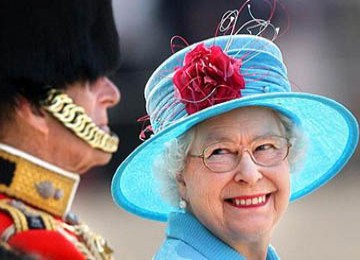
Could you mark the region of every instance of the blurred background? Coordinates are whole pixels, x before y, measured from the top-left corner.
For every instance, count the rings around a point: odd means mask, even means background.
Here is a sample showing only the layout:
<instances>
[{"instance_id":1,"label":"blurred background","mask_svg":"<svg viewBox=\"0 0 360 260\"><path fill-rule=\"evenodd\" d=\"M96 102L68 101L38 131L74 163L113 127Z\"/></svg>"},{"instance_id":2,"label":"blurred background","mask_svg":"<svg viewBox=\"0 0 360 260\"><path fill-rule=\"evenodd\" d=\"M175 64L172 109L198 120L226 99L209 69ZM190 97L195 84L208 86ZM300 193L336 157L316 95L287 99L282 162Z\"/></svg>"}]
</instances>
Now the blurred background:
<instances>
[{"instance_id":1,"label":"blurred background","mask_svg":"<svg viewBox=\"0 0 360 260\"><path fill-rule=\"evenodd\" d=\"M170 40L173 35L183 36L190 44L213 36L223 13L228 10L238 9L244 1L238 0L113 0L116 23L120 35L122 55L122 66L113 78L122 93L121 103L111 111L110 118L114 130L121 138L120 148L113 158L110 164L105 167L94 169L83 177L73 209L95 231L105 236L115 250L115 259L150 259L163 240L165 225L131 215L113 204L110 192L111 179L118 165L141 142L138 137L143 125L136 120L146 114L143 95L143 90L147 80L156 67L171 54ZM280 26L280 32L290 26L289 31L275 41L282 50L294 90L319 94L338 100L353 111L356 117L360 119L360 49L360 0L337 1L333 0L316 1L308 0L284 1L285 10L278 8L273 21L276 26ZM282 259L360 259L360 153L358 148L354 156L344 170L327 185L305 198L291 204L287 213L275 232L273 243ZM266 18L270 12L266 0L251 1L253 14L257 17ZM291 22L285 20L287 14Z\"/></svg>"}]
</instances>

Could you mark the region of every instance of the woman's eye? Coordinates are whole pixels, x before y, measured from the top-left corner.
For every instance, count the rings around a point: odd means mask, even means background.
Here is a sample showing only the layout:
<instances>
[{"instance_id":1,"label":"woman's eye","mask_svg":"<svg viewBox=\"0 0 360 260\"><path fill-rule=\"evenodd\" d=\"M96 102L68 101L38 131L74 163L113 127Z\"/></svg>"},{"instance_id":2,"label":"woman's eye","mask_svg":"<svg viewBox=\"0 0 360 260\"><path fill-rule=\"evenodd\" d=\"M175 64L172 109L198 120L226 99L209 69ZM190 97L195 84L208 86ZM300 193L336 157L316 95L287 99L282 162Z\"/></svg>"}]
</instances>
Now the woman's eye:
<instances>
[{"instance_id":1,"label":"woman's eye","mask_svg":"<svg viewBox=\"0 0 360 260\"><path fill-rule=\"evenodd\" d=\"M238 152L233 145L229 144L217 144L207 148L204 152L204 154L205 158L209 158L211 157L214 159L220 159L230 155L236 155Z\"/></svg>"},{"instance_id":2,"label":"woman's eye","mask_svg":"<svg viewBox=\"0 0 360 260\"><path fill-rule=\"evenodd\" d=\"M268 143L269 144L263 144L256 147L255 151L263 151L271 149L273 149L276 147L272 144Z\"/></svg>"},{"instance_id":3,"label":"woman's eye","mask_svg":"<svg viewBox=\"0 0 360 260\"><path fill-rule=\"evenodd\" d=\"M212 157L221 157L219 156L223 157L225 156L237 154L237 152L231 152L233 151L227 148L218 148L213 150L212 150L207 157L209 158Z\"/></svg>"},{"instance_id":4,"label":"woman's eye","mask_svg":"<svg viewBox=\"0 0 360 260\"><path fill-rule=\"evenodd\" d=\"M212 155L219 155L226 154L230 153L230 151L226 149L219 148L214 150L213 150L211 154Z\"/></svg>"}]
</instances>

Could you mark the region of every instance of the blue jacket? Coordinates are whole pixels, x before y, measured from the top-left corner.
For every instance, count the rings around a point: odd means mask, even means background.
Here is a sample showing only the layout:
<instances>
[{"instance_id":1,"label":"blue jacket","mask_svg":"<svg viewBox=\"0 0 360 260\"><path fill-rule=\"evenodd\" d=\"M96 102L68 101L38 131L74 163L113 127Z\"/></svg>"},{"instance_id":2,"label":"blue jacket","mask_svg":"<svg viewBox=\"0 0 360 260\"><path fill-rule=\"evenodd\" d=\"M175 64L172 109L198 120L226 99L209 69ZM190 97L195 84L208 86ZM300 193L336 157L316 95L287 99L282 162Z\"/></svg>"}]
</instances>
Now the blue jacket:
<instances>
[{"instance_id":1,"label":"blue jacket","mask_svg":"<svg viewBox=\"0 0 360 260\"><path fill-rule=\"evenodd\" d=\"M154 258L156 260L176 260L187 259L200 260L211 259L216 260L220 259L233 260L241 260L245 258L232 248L216 237L197 220L192 214L176 212L169 214L167 233L166 239ZM277 255L273 247L269 246L266 260L277 260L281 259Z\"/></svg>"}]
</instances>

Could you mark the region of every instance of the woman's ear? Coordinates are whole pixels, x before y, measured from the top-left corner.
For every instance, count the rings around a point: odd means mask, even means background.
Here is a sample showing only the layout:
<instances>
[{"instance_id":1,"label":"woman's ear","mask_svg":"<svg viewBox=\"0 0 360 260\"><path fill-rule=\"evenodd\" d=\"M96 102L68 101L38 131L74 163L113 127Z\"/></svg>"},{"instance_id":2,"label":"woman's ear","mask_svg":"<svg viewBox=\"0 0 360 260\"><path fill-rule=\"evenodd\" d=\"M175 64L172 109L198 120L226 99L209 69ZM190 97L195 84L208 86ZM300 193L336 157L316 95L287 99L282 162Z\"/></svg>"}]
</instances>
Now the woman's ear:
<instances>
[{"instance_id":1,"label":"woman's ear","mask_svg":"<svg viewBox=\"0 0 360 260\"><path fill-rule=\"evenodd\" d=\"M46 135L48 134L49 130L46 113L41 107L37 107L30 103L26 98L20 97L17 100L16 113L19 118L29 126L43 134Z\"/></svg>"},{"instance_id":2,"label":"woman's ear","mask_svg":"<svg viewBox=\"0 0 360 260\"><path fill-rule=\"evenodd\" d=\"M185 199L187 198L186 193L186 183L184 177L182 173L177 173L176 175L176 179L179 192L181 198Z\"/></svg>"}]
</instances>

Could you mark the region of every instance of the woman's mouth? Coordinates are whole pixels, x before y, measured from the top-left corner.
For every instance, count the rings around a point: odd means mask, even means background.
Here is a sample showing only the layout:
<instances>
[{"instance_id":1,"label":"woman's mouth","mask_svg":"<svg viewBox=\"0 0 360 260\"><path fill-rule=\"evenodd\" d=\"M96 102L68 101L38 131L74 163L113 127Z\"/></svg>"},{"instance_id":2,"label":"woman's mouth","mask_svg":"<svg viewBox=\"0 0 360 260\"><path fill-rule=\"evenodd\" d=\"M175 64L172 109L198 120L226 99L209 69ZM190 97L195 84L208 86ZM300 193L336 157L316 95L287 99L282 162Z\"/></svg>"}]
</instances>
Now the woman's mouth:
<instances>
[{"instance_id":1,"label":"woman's mouth","mask_svg":"<svg viewBox=\"0 0 360 260\"><path fill-rule=\"evenodd\" d=\"M271 193L267 193L269 194L254 195L250 196L243 196L226 199L225 201L235 207L242 208L246 208L257 207L265 205L269 199L271 195Z\"/></svg>"}]
</instances>

